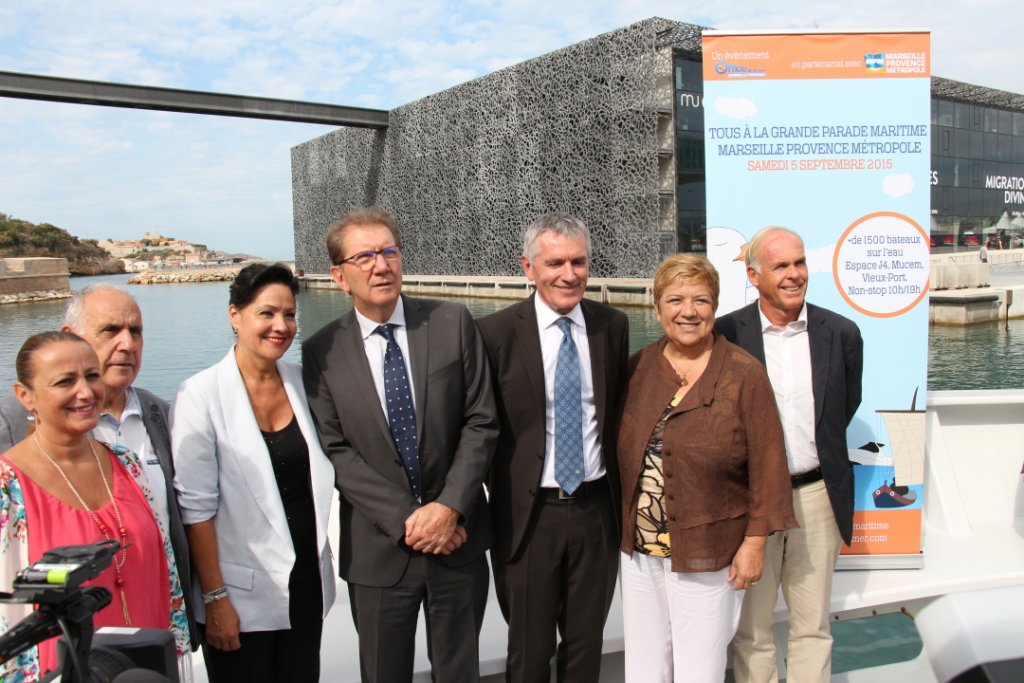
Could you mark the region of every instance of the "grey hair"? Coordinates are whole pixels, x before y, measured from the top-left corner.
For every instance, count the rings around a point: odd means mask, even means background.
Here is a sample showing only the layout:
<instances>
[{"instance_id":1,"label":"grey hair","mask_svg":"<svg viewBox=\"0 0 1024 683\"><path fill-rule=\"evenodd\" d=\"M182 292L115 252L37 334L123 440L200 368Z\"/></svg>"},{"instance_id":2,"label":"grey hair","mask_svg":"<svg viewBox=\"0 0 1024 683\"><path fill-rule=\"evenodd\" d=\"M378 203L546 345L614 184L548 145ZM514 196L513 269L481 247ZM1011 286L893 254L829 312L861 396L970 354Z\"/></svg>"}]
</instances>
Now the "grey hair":
<instances>
[{"instance_id":1,"label":"grey hair","mask_svg":"<svg viewBox=\"0 0 1024 683\"><path fill-rule=\"evenodd\" d=\"M801 236L791 229L779 226L768 226L757 232L750 240L747 244L745 256L745 264L756 272L760 273L759 266L760 253L763 244L768 238L779 233L788 234L796 238L802 247L804 244Z\"/></svg>"},{"instance_id":2,"label":"grey hair","mask_svg":"<svg viewBox=\"0 0 1024 683\"><path fill-rule=\"evenodd\" d=\"M539 250L536 242L543 233L550 232L572 239L580 237L585 237L587 257L589 261L591 254L591 240L589 228L578 218L569 214L560 212L550 212L542 215L535 219L524 231L523 244L523 255L526 256L528 262L532 264Z\"/></svg>"},{"instance_id":3,"label":"grey hair","mask_svg":"<svg viewBox=\"0 0 1024 683\"><path fill-rule=\"evenodd\" d=\"M63 325L79 333L84 332L85 316L85 299L93 294L104 292L119 292L135 301L134 297L122 288L109 283L95 283L73 293L65 309L63 319Z\"/></svg>"}]
</instances>

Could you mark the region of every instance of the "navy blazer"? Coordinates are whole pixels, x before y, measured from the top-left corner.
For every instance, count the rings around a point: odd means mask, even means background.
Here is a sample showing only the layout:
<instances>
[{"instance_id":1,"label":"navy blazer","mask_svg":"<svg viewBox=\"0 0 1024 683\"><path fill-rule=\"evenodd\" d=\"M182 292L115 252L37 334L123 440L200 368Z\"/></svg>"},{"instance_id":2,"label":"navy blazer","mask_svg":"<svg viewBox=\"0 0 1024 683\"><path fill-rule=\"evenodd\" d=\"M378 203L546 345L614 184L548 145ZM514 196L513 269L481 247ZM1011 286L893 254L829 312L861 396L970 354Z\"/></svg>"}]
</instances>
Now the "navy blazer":
<instances>
[{"instance_id":1,"label":"navy blazer","mask_svg":"<svg viewBox=\"0 0 1024 683\"><path fill-rule=\"evenodd\" d=\"M861 385L863 362L863 340L856 324L843 316L807 303L808 330L815 409L815 439L823 476L837 525L844 542L849 545L852 537L853 517L853 468L849 459L846 430L861 402ZM764 364L765 356L759 308L756 301L716 320L715 329L729 340L743 348Z\"/></svg>"},{"instance_id":2,"label":"navy blazer","mask_svg":"<svg viewBox=\"0 0 1024 683\"><path fill-rule=\"evenodd\" d=\"M501 432L488 481L491 508L495 529L494 556L507 562L520 551L537 499L544 462L546 441L546 401L544 372L534 296L478 321L493 373ZM628 321L625 314L609 306L584 299L581 304L590 352L598 432L611 495L613 520L620 521L620 488L616 449L615 428L619 402L624 389L629 348Z\"/></svg>"}]
</instances>

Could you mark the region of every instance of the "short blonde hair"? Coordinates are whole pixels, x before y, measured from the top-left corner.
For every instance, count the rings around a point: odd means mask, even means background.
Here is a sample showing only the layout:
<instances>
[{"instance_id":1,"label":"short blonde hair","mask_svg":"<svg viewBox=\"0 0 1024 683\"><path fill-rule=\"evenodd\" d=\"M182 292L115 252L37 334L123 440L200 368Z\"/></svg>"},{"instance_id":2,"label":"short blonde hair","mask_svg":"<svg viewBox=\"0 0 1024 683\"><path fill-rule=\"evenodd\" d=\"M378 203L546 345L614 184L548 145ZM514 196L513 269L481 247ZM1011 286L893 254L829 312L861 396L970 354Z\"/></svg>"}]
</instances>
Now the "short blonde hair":
<instances>
[{"instance_id":1,"label":"short blonde hair","mask_svg":"<svg viewBox=\"0 0 1024 683\"><path fill-rule=\"evenodd\" d=\"M668 257L662 261L655 272L653 284L653 299L656 307L665 289L681 280L692 279L707 285L712 292L714 307L717 311L719 295L719 276L716 269L706 257L688 253L678 253Z\"/></svg>"}]
</instances>

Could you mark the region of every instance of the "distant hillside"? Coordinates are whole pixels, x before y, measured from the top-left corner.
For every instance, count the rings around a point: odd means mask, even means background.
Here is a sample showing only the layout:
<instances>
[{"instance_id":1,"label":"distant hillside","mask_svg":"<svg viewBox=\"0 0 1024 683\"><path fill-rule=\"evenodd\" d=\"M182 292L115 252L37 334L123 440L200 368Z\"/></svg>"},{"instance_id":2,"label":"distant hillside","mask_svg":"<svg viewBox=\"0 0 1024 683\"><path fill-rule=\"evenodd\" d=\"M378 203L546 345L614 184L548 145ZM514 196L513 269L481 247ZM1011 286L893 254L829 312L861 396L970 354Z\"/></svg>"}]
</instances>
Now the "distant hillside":
<instances>
[{"instance_id":1,"label":"distant hillside","mask_svg":"<svg viewBox=\"0 0 1024 683\"><path fill-rule=\"evenodd\" d=\"M92 275L124 272L123 262L111 258L109 254L98 246L96 240L87 239L82 240L70 234L65 230L47 223L35 224L0 213L0 257L59 257L68 258L70 275Z\"/></svg>"}]
</instances>

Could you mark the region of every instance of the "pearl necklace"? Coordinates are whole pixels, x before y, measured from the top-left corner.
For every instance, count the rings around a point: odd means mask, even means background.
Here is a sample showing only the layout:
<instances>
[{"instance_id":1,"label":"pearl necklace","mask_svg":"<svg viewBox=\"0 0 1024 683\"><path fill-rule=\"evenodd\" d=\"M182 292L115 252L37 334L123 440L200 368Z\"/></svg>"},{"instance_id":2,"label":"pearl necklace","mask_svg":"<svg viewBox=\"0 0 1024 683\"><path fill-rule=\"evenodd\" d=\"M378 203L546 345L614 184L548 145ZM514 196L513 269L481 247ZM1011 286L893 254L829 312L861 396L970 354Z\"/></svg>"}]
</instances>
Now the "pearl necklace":
<instances>
[{"instance_id":1,"label":"pearl necklace","mask_svg":"<svg viewBox=\"0 0 1024 683\"><path fill-rule=\"evenodd\" d=\"M121 571L126 559L127 543L127 530L124 525L119 508L114 498L110 484L104 472L93 442L88 440L89 445L101 477L104 487L112 506L118 525L121 546L120 558L115 554L113 563L116 577L115 584L119 589L121 600L123 618L126 626L132 626L124 588L124 582ZM57 471L83 510L87 512L106 540L113 540L107 526L85 501L66 473L57 461L46 451L42 447L34 433L32 437L35 446L42 455Z\"/></svg>"}]
</instances>

